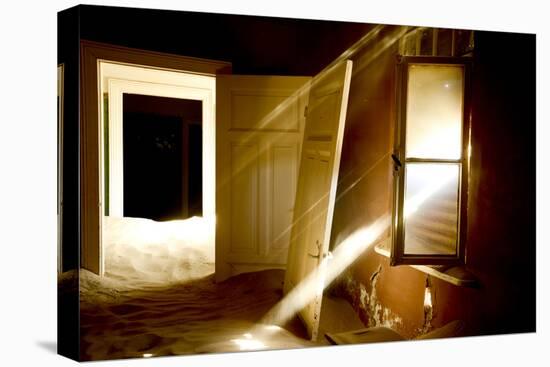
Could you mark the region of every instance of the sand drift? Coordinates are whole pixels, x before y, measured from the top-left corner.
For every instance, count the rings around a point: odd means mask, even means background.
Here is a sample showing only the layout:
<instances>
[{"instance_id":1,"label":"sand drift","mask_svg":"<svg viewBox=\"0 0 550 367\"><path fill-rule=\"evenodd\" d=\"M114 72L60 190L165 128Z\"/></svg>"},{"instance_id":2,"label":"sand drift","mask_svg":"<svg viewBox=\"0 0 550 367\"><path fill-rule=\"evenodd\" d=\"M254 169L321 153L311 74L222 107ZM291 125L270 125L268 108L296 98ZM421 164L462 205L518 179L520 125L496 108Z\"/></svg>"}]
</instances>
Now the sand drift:
<instances>
[{"instance_id":1,"label":"sand drift","mask_svg":"<svg viewBox=\"0 0 550 367\"><path fill-rule=\"evenodd\" d=\"M81 352L83 360L93 360L237 351L297 348L316 345L296 336L284 328L274 325L257 323L282 298L283 270L270 270L239 275L216 285L214 281L214 249L206 246L200 230L201 218L161 223L139 218L105 218L105 277L99 277L85 270L80 270L81 340Z\"/></svg>"}]
</instances>

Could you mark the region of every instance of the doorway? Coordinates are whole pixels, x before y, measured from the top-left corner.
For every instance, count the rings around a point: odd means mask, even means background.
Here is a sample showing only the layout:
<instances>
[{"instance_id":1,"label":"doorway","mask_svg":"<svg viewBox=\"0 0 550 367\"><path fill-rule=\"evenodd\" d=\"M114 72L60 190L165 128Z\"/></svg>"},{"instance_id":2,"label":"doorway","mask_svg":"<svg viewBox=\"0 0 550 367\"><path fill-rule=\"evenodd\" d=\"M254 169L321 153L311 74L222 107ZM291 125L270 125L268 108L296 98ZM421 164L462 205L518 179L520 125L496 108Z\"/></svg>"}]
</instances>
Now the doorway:
<instances>
[{"instance_id":1,"label":"doorway","mask_svg":"<svg viewBox=\"0 0 550 367\"><path fill-rule=\"evenodd\" d=\"M147 218L157 221L184 219L195 216L202 216L202 101L124 93L123 98L123 158L124 192L123 215L127 217Z\"/></svg>"},{"instance_id":2,"label":"doorway","mask_svg":"<svg viewBox=\"0 0 550 367\"><path fill-rule=\"evenodd\" d=\"M99 65L101 87L102 137L101 162L102 203L100 273L120 276L143 277L152 281L170 281L196 277L214 271L215 163L210 157L215 157L214 115L215 77L143 67L138 65L117 64L102 61Z\"/></svg>"}]
</instances>

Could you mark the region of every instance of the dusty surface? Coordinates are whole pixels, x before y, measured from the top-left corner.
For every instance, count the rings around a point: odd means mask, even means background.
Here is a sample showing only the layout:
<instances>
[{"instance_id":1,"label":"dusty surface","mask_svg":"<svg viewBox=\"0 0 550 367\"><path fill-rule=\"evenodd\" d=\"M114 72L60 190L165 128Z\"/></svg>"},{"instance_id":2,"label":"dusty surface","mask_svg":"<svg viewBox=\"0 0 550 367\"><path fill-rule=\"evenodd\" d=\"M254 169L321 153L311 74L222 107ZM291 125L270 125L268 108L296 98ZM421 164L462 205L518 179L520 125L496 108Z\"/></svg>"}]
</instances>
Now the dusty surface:
<instances>
[{"instance_id":1,"label":"dusty surface","mask_svg":"<svg viewBox=\"0 0 550 367\"><path fill-rule=\"evenodd\" d=\"M325 344L324 339L316 345L304 338L303 331L296 319L283 327L256 323L282 298L283 270L270 270L239 275L217 285L213 279L214 266L213 249L205 247L200 231L201 227L200 217L183 221L159 223L143 219L131 218L118 219L106 218L105 277L101 278L85 270L80 271L81 339L81 354L83 360L94 360L220 352L229 352L245 350L283 349ZM69 274L63 280L67 285L71 284Z\"/></svg>"}]
</instances>

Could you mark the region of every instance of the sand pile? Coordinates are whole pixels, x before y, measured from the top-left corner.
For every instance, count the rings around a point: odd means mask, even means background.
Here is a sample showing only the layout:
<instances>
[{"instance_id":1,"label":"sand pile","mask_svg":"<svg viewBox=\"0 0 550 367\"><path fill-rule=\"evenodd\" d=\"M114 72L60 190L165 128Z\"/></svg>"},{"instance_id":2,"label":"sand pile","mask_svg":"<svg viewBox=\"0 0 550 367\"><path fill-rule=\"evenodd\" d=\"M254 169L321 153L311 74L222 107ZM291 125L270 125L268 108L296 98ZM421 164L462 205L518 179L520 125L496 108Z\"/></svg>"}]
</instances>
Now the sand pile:
<instances>
[{"instance_id":1,"label":"sand pile","mask_svg":"<svg viewBox=\"0 0 550 367\"><path fill-rule=\"evenodd\" d=\"M140 218L121 218L105 217L103 224L104 228L105 271L108 278L120 280L133 286L141 286L144 280L148 285L152 283L164 284L180 282L203 277L214 272L214 246L208 243L207 232L207 225L202 218L194 217L184 220L177 220L165 222L156 222L152 220Z\"/></svg>"}]
</instances>

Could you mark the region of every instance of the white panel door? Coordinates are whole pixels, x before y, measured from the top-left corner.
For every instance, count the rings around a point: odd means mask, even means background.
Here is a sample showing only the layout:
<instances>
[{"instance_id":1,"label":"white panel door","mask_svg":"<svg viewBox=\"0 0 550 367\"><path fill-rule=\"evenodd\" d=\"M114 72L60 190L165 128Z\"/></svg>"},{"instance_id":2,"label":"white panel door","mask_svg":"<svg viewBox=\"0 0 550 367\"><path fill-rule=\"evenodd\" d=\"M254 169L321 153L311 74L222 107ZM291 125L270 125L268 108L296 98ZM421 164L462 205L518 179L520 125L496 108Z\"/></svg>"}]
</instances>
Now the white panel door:
<instances>
[{"instance_id":1,"label":"white panel door","mask_svg":"<svg viewBox=\"0 0 550 367\"><path fill-rule=\"evenodd\" d=\"M346 61L337 64L314 78L310 89L308 111L303 140L297 192L288 261L285 277L285 295L299 285L305 288L298 288L301 298L308 297L304 302L305 306L298 313L306 327L310 337L315 340L317 336L327 262L329 261L328 255L340 160L352 67L352 61Z\"/></svg>"},{"instance_id":2,"label":"white panel door","mask_svg":"<svg viewBox=\"0 0 550 367\"><path fill-rule=\"evenodd\" d=\"M305 121L304 112L307 102L309 77L254 76L218 75L216 79L216 180L217 184L216 203L216 280L221 281L238 273L273 268L285 268L286 264L293 212L301 143Z\"/></svg>"}]
</instances>

